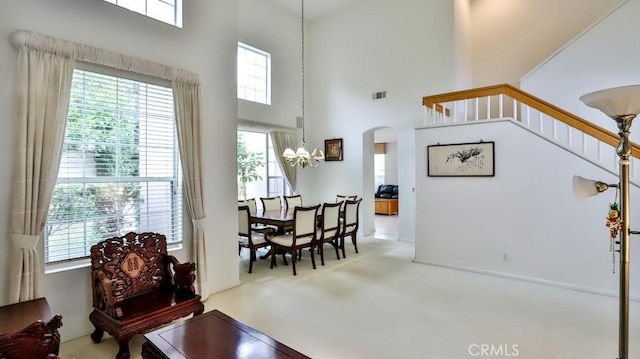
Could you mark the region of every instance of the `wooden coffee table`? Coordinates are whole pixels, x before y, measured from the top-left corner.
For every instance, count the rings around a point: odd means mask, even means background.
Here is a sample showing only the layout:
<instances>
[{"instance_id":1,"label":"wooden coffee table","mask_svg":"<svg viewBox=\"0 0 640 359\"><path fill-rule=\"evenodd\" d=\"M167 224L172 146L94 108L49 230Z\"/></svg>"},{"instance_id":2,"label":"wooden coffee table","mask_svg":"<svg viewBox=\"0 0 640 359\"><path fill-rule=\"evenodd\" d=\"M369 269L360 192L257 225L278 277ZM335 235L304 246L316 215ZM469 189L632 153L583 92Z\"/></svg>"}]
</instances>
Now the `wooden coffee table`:
<instances>
[{"instance_id":1,"label":"wooden coffee table","mask_svg":"<svg viewBox=\"0 0 640 359\"><path fill-rule=\"evenodd\" d=\"M301 358L309 358L309 357L232 318L217 310L213 310L204 314L154 331L145 335L146 342L142 345L142 359L206 359L255 358Z\"/></svg>"}]
</instances>

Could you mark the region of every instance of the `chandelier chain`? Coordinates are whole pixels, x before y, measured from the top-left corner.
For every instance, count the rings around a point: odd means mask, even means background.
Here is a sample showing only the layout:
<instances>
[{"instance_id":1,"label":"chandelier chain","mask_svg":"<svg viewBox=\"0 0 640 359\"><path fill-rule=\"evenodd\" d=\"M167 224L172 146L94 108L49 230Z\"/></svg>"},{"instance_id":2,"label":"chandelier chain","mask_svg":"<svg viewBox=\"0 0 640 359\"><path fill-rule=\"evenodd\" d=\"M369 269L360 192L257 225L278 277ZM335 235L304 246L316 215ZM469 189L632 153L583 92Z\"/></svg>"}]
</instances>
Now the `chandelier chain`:
<instances>
[{"instance_id":1,"label":"chandelier chain","mask_svg":"<svg viewBox=\"0 0 640 359\"><path fill-rule=\"evenodd\" d=\"M301 76L302 96L301 100L302 108L302 137L303 143L305 140L305 80L305 58L304 60L305 52L305 44L304 21L304 0L301 0L301 61L301 67L302 71Z\"/></svg>"}]
</instances>

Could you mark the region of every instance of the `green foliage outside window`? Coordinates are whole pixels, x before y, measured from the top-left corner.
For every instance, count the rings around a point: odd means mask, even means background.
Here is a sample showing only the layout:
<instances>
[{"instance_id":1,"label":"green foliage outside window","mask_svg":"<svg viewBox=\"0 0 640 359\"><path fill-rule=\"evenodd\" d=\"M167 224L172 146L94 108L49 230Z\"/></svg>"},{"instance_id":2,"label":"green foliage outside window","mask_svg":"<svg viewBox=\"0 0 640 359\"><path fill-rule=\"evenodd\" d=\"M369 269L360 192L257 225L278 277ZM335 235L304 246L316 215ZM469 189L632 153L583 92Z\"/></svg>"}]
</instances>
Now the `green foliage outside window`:
<instances>
[{"instance_id":1,"label":"green foliage outside window","mask_svg":"<svg viewBox=\"0 0 640 359\"><path fill-rule=\"evenodd\" d=\"M239 193L238 196L239 199L246 199L247 195L246 188L248 183L255 181L262 180L262 179L257 170L259 168L264 166L263 153L257 152L252 152L247 150L242 133L238 133L237 138L237 172Z\"/></svg>"}]
</instances>

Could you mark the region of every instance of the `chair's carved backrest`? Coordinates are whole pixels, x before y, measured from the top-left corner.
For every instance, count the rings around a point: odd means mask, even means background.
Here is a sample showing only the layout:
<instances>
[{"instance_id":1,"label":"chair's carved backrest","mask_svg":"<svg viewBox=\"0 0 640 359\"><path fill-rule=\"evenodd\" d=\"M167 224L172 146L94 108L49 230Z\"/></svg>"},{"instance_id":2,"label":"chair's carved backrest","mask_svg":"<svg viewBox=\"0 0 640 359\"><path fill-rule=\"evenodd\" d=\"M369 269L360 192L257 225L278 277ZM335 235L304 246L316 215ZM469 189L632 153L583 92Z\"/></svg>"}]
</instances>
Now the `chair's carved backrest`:
<instances>
[{"instance_id":1,"label":"chair's carved backrest","mask_svg":"<svg viewBox=\"0 0 640 359\"><path fill-rule=\"evenodd\" d=\"M256 198L251 198L250 199L240 200L238 200L238 206L248 206L250 211L250 214L255 214L257 210Z\"/></svg>"},{"instance_id":2,"label":"chair's carved backrest","mask_svg":"<svg viewBox=\"0 0 640 359\"><path fill-rule=\"evenodd\" d=\"M343 204L339 202L337 203L324 203L322 209L322 224L321 228L323 239L333 237L337 232L339 227L340 211Z\"/></svg>"},{"instance_id":3,"label":"chair's carved backrest","mask_svg":"<svg viewBox=\"0 0 640 359\"><path fill-rule=\"evenodd\" d=\"M301 238L307 238L315 240L316 236L316 227L318 210L321 206L319 204L315 206L303 207L299 206L294 208L294 232L293 230L294 243Z\"/></svg>"},{"instance_id":4,"label":"chair's carved backrest","mask_svg":"<svg viewBox=\"0 0 640 359\"><path fill-rule=\"evenodd\" d=\"M290 196L284 196L286 207L286 209L291 210L295 208L297 206L302 206L302 202L301 195L294 195Z\"/></svg>"},{"instance_id":5,"label":"chair's carved backrest","mask_svg":"<svg viewBox=\"0 0 640 359\"><path fill-rule=\"evenodd\" d=\"M359 225L359 206L362 199L356 200L345 200L344 216L345 232L352 232L357 230Z\"/></svg>"},{"instance_id":6,"label":"chair's carved backrest","mask_svg":"<svg viewBox=\"0 0 640 359\"><path fill-rule=\"evenodd\" d=\"M166 236L155 233L136 233L130 232L124 236L111 238L98 243L91 247L91 264L92 278L96 278L98 272L104 272L109 279L120 279L123 283L122 294L125 298L157 289L161 285L163 280L167 280L165 258L167 254Z\"/></svg>"},{"instance_id":7,"label":"chair's carved backrest","mask_svg":"<svg viewBox=\"0 0 640 359\"><path fill-rule=\"evenodd\" d=\"M263 210L265 211L274 210L280 210L282 206L280 197L260 197L263 206Z\"/></svg>"}]
</instances>

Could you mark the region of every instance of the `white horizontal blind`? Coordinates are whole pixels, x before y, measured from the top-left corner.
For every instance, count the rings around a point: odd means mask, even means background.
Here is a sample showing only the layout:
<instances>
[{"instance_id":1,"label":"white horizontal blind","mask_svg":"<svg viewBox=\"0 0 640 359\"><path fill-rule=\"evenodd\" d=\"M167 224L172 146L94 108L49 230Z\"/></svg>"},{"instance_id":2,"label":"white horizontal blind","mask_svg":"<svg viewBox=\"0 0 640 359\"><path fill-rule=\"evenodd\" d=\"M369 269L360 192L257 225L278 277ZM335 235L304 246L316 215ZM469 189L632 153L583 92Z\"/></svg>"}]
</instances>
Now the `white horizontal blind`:
<instances>
[{"instance_id":1,"label":"white horizontal blind","mask_svg":"<svg viewBox=\"0 0 640 359\"><path fill-rule=\"evenodd\" d=\"M52 199L45 229L45 261L49 263L87 257L91 245L108 238L123 235L130 231L142 232L149 231L166 235L168 243L182 241L182 182L175 126L173 96L170 88L118 77L76 69L73 77L68 119L58 180Z\"/></svg>"}]
</instances>

